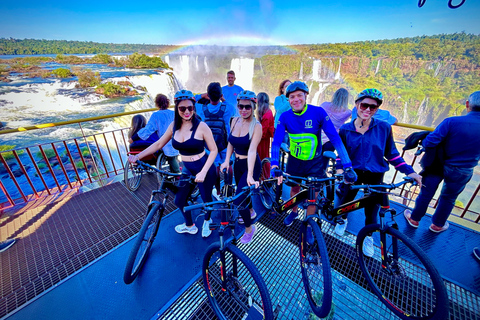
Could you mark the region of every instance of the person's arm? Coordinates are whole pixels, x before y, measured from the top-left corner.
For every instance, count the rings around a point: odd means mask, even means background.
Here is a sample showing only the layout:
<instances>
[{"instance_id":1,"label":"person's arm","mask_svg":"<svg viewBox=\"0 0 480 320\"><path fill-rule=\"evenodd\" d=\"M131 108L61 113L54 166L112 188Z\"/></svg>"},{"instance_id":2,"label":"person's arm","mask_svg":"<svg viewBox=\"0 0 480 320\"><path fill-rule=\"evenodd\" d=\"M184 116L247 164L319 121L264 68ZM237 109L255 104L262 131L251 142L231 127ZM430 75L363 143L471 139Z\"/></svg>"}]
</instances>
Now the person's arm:
<instances>
[{"instance_id":1,"label":"person's arm","mask_svg":"<svg viewBox=\"0 0 480 320\"><path fill-rule=\"evenodd\" d=\"M202 169L196 176L195 182L204 182L205 178L208 171L212 165L218 153L218 150L212 133L209 127L202 121L199 125L199 129L201 129L203 135L203 139L207 146L210 151L206 162Z\"/></svg>"},{"instance_id":2,"label":"person's arm","mask_svg":"<svg viewBox=\"0 0 480 320\"><path fill-rule=\"evenodd\" d=\"M445 119L432 133L428 134L426 138L423 140L422 145L427 148L430 148L438 146L446 137L448 134L448 119Z\"/></svg>"},{"instance_id":3,"label":"person's arm","mask_svg":"<svg viewBox=\"0 0 480 320\"><path fill-rule=\"evenodd\" d=\"M286 129L283 121L284 121L285 117L283 113L279 119L276 130L275 131L271 148L271 164L272 168L274 167L278 167L279 164L280 148L282 142L286 133Z\"/></svg>"},{"instance_id":4,"label":"person's arm","mask_svg":"<svg viewBox=\"0 0 480 320\"><path fill-rule=\"evenodd\" d=\"M136 155L130 155L128 159L129 162L134 163L138 160L140 160L146 156L150 155L163 148L168 142L172 137L173 127L173 122L168 128L164 135L158 140L147 148L138 154Z\"/></svg>"},{"instance_id":5,"label":"person's arm","mask_svg":"<svg viewBox=\"0 0 480 320\"><path fill-rule=\"evenodd\" d=\"M249 186L254 185L258 188L259 184L259 182L254 180L253 175L253 173L257 156L257 151L258 145L260 142L262 134L262 127L258 122L255 126L248 152L247 163L248 172L247 173L247 183Z\"/></svg>"},{"instance_id":6,"label":"person's arm","mask_svg":"<svg viewBox=\"0 0 480 320\"><path fill-rule=\"evenodd\" d=\"M158 121L156 113L153 113L149 120L144 128L140 129L137 133L138 137L142 140L147 140L153 132L154 133L157 129L157 121Z\"/></svg>"},{"instance_id":7,"label":"person's arm","mask_svg":"<svg viewBox=\"0 0 480 320\"><path fill-rule=\"evenodd\" d=\"M230 165L230 160L233 153L233 147L230 142L228 142L226 154L225 161L221 164L220 169L220 171L223 171L225 169L229 170L228 169ZM231 122L230 123L234 121L238 121L238 118L233 118Z\"/></svg>"}]
</instances>

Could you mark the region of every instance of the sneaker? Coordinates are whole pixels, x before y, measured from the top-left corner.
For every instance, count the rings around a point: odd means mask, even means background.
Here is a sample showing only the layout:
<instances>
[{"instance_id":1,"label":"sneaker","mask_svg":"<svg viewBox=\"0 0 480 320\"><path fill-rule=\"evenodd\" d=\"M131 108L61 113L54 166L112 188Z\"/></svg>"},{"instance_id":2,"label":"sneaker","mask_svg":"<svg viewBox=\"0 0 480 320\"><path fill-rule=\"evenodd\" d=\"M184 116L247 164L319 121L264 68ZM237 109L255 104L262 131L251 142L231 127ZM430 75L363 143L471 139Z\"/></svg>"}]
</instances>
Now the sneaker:
<instances>
[{"instance_id":1,"label":"sneaker","mask_svg":"<svg viewBox=\"0 0 480 320\"><path fill-rule=\"evenodd\" d=\"M257 216L256 212L254 211L250 213L251 215L251 220L253 221ZM240 216L238 219L238 223L240 224L244 224L244 221L242 217Z\"/></svg>"},{"instance_id":2,"label":"sneaker","mask_svg":"<svg viewBox=\"0 0 480 320\"><path fill-rule=\"evenodd\" d=\"M297 212L292 211L284 220L284 225L288 227L291 226L295 219L297 218L298 214Z\"/></svg>"},{"instance_id":3,"label":"sneaker","mask_svg":"<svg viewBox=\"0 0 480 320\"><path fill-rule=\"evenodd\" d=\"M250 233L245 232L241 239L240 238L240 243L244 244L248 244L252 240L254 235L256 231L256 229L255 225L252 225L252 232Z\"/></svg>"},{"instance_id":4,"label":"sneaker","mask_svg":"<svg viewBox=\"0 0 480 320\"><path fill-rule=\"evenodd\" d=\"M210 220L205 220L202 227L202 237L206 238L207 237L212 233L212 230L210 230L210 224L213 222L211 218Z\"/></svg>"},{"instance_id":5,"label":"sneaker","mask_svg":"<svg viewBox=\"0 0 480 320\"><path fill-rule=\"evenodd\" d=\"M306 235L306 241L309 245L313 245L314 243L314 238L312 229L310 225L307 226Z\"/></svg>"},{"instance_id":6,"label":"sneaker","mask_svg":"<svg viewBox=\"0 0 480 320\"><path fill-rule=\"evenodd\" d=\"M175 227L175 231L178 233L184 233L195 234L198 232L198 228L194 225L191 227L187 227L185 223L178 225Z\"/></svg>"},{"instance_id":7,"label":"sneaker","mask_svg":"<svg viewBox=\"0 0 480 320\"><path fill-rule=\"evenodd\" d=\"M12 246L13 246L16 241L16 239L11 239L1 242L0 243L0 252L6 251L8 249Z\"/></svg>"},{"instance_id":8,"label":"sneaker","mask_svg":"<svg viewBox=\"0 0 480 320\"><path fill-rule=\"evenodd\" d=\"M339 224L338 222L335 227L335 233L340 236L343 236L346 230L347 224L347 219L341 219L343 220L343 224L341 220Z\"/></svg>"},{"instance_id":9,"label":"sneaker","mask_svg":"<svg viewBox=\"0 0 480 320\"><path fill-rule=\"evenodd\" d=\"M480 248L476 247L473 250L473 254L478 261L480 261Z\"/></svg>"},{"instance_id":10,"label":"sneaker","mask_svg":"<svg viewBox=\"0 0 480 320\"><path fill-rule=\"evenodd\" d=\"M416 221L411 218L411 211L410 209L406 209L404 212L404 216L407 221L411 227L418 228L419 225L419 221Z\"/></svg>"},{"instance_id":11,"label":"sneaker","mask_svg":"<svg viewBox=\"0 0 480 320\"><path fill-rule=\"evenodd\" d=\"M363 246L363 254L369 257L372 257L374 254L374 240L372 236L367 236L364 241Z\"/></svg>"},{"instance_id":12,"label":"sneaker","mask_svg":"<svg viewBox=\"0 0 480 320\"><path fill-rule=\"evenodd\" d=\"M431 231L435 233L439 233L444 231L448 229L449 227L449 225L448 220L443 227L439 227L435 225L432 223L429 228L430 230Z\"/></svg>"}]
</instances>

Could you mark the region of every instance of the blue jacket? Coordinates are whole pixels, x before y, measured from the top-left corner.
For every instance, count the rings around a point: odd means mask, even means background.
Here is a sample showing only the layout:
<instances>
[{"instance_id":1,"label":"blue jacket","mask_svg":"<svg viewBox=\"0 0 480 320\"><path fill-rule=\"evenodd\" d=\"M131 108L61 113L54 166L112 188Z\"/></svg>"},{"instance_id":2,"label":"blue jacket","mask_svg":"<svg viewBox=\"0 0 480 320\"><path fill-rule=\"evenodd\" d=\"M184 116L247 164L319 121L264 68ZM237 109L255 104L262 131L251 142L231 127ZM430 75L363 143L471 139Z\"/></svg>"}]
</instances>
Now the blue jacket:
<instances>
[{"instance_id":1,"label":"blue jacket","mask_svg":"<svg viewBox=\"0 0 480 320\"><path fill-rule=\"evenodd\" d=\"M445 164L464 168L471 168L475 167L480 159L480 111L470 111L467 115L447 118L430 134L423 140L423 146L427 148L436 147L443 142L444 145L444 160Z\"/></svg>"},{"instance_id":2,"label":"blue jacket","mask_svg":"<svg viewBox=\"0 0 480 320\"><path fill-rule=\"evenodd\" d=\"M339 134L346 148L353 165L353 170L361 170L379 173L387 172L389 169L388 161L399 171L407 175L414 172L413 168L405 162L399 153L394 143L391 126L386 122L372 118L369 129L363 134L357 132L353 120L349 123L343 125L339 130Z\"/></svg>"}]
</instances>

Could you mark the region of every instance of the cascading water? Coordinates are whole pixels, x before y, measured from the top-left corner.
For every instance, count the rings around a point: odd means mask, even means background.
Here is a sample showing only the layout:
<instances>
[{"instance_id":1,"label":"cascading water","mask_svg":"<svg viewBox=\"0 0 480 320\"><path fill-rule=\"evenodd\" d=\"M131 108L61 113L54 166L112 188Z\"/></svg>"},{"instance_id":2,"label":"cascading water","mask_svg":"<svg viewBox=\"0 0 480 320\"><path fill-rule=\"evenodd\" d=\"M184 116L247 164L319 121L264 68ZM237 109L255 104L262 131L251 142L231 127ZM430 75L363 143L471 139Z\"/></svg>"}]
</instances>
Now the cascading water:
<instances>
[{"instance_id":1,"label":"cascading water","mask_svg":"<svg viewBox=\"0 0 480 320\"><path fill-rule=\"evenodd\" d=\"M339 63L338 69L336 75L335 73L335 78L333 79L338 80L339 80L341 76L340 72L341 66L342 58L340 58Z\"/></svg>"},{"instance_id":2,"label":"cascading water","mask_svg":"<svg viewBox=\"0 0 480 320\"><path fill-rule=\"evenodd\" d=\"M301 65L299 75L299 79L302 80L303 80L304 75L303 74L303 62L301 62Z\"/></svg>"},{"instance_id":3,"label":"cascading water","mask_svg":"<svg viewBox=\"0 0 480 320\"><path fill-rule=\"evenodd\" d=\"M189 60L189 56L187 55L184 55L180 56L180 70L178 73L180 79L183 84L185 85L189 79L190 71Z\"/></svg>"},{"instance_id":4,"label":"cascading water","mask_svg":"<svg viewBox=\"0 0 480 320\"><path fill-rule=\"evenodd\" d=\"M252 90L253 86L254 64L254 59L250 58L234 58L231 62L231 70L235 71L236 81L235 83L241 87L246 90Z\"/></svg>"},{"instance_id":5,"label":"cascading water","mask_svg":"<svg viewBox=\"0 0 480 320\"><path fill-rule=\"evenodd\" d=\"M319 89L315 94L313 98L310 103L314 105L320 105L320 96L330 84L331 83L321 82L319 84Z\"/></svg>"},{"instance_id":6,"label":"cascading water","mask_svg":"<svg viewBox=\"0 0 480 320\"><path fill-rule=\"evenodd\" d=\"M205 55L204 60L204 66L206 74L209 74L210 72L207 61L207 57Z\"/></svg>"},{"instance_id":7,"label":"cascading water","mask_svg":"<svg viewBox=\"0 0 480 320\"><path fill-rule=\"evenodd\" d=\"M312 75L312 79L315 81L320 81L321 79L320 75L321 67L321 60L314 60L313 62Z\"/></svg>"}]
</instances>

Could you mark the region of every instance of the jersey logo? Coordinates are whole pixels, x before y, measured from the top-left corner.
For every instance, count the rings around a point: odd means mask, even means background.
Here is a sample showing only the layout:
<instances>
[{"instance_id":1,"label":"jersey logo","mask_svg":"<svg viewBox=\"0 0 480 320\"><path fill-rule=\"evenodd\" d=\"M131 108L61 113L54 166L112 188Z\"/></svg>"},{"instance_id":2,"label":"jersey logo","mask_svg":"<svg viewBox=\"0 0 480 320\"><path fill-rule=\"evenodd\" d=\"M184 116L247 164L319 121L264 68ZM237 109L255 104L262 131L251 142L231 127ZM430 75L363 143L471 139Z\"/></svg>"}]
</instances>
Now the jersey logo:
<instances>
[{"instance_id":1,"label":"jersey logo","mask_svg":"<svg viewBox=\"0 0 480 320\"><path fill-rule=\"evenodd\" d=\"M327 115L325 119L327 121L329 121L329 116Z\"/></svg>"},{"instance_id":2,"label":"jersey logo","mask_svg":"<svg viewBox=\"0 0 480 320\"><path fill-rule=\"evenodd\" d=\"M306 120L305 123L305 127L306 129L311 128L313 128L312 122L313 124L312 120Z\"/></svg>"}]
</instances>

